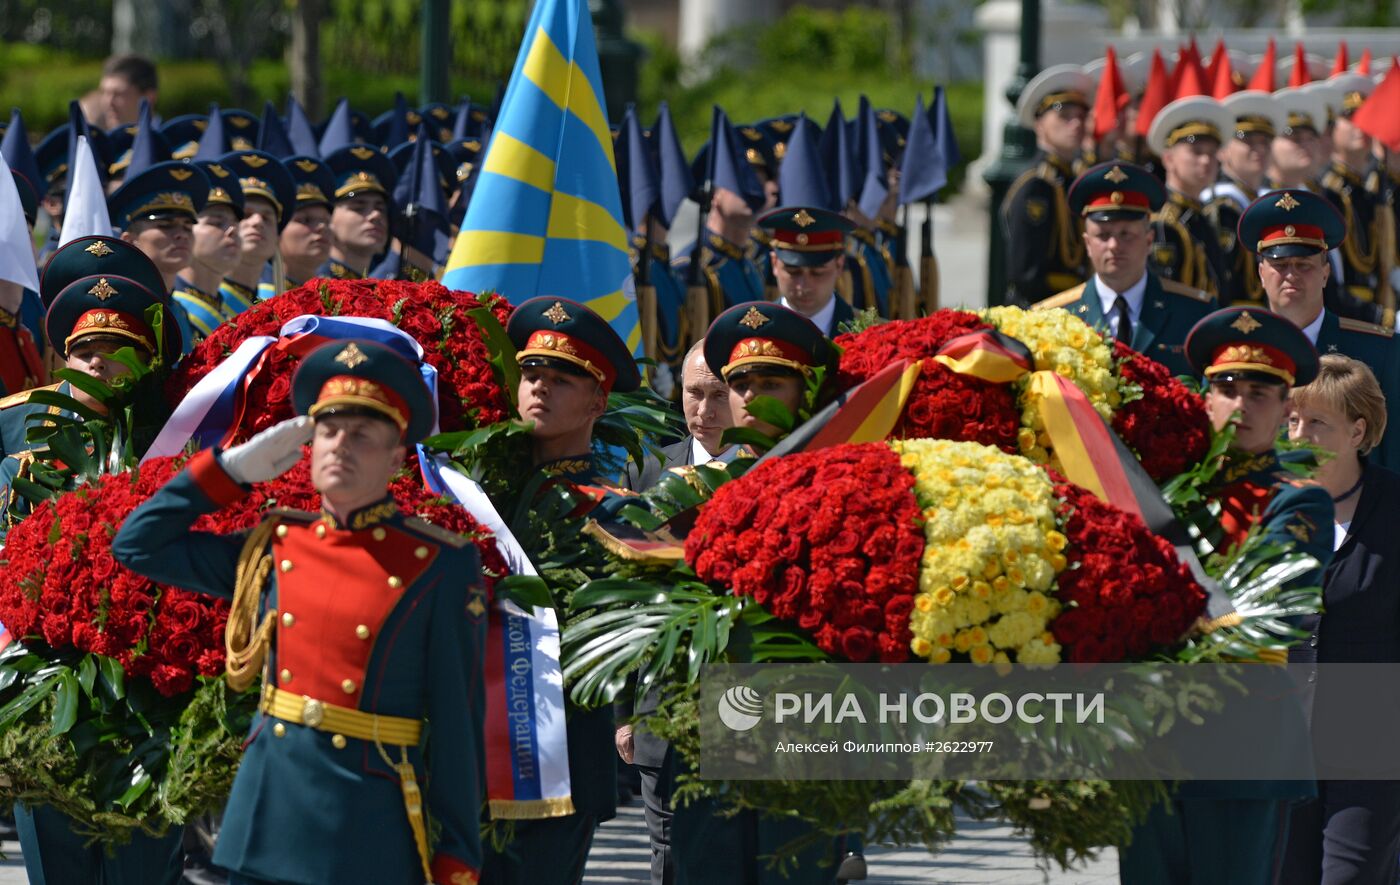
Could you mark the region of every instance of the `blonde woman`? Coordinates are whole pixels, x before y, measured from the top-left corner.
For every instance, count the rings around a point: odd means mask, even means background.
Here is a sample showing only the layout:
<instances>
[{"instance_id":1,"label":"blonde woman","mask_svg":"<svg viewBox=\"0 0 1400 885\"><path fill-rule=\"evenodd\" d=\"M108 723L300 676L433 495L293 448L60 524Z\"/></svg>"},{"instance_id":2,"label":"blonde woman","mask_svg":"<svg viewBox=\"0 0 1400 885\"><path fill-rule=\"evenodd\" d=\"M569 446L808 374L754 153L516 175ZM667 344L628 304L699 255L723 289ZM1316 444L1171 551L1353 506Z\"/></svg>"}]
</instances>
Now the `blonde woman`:
<instances>
[{"instance_id":1,"label":"blonde woman","mask_svg":"<svg viewBox=\"0 0 1400 885\"><path fill-rule=\"evenodd\" d=\"M1400 474L1367 462L1367 455L1381 439L1387 422L1385 397L1368 365L1340 354L1323 356L1317 379L1292 391L1287 422L1289 439L1309 441L1333 456L1320 469L1315 479L1331 494L1335 506L1334 557L1323 576L1324 612L1304 618L1299 626L1310 635L1290 652L1290 663L1400 662L1400 550L1395 543L1394 502L1400 499ZM1400 784L1391 781L1327 780L1318 782L1318 797L1294 805L1280 883L1394 883L1397 879L1397 855L1400 851ZM1323 732L1336 717L1328 715L1329 695L1326 679L1319 678L1311 716L1315 739L1330 744ZM1394 735L1349 735L1346 740L1394 740Z\"/></svg>"}]
</instances>

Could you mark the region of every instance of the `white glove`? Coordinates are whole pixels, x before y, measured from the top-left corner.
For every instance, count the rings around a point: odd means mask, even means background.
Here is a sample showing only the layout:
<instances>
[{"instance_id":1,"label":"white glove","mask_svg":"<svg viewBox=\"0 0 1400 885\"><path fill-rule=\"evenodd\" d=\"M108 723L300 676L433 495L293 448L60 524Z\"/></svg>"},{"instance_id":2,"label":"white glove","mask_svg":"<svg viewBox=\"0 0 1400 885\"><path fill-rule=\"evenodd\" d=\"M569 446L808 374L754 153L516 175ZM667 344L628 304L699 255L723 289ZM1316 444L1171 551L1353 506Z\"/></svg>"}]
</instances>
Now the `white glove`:
<instances>
[{"instance_id":1,"label":"white glove","mask_svg":"<svg viewBox=\"0 0 1400 885\"><path fill-rule=\"evenodd\" d=\"M314 421L308 416L299 416L281 422L256 434L246 442L230 448L219 454L219 462L227 474L235 481L244 484L263 482L281 475L295 465L302 456L302 446L312 438Z\"/></svg>"}]
</instances>

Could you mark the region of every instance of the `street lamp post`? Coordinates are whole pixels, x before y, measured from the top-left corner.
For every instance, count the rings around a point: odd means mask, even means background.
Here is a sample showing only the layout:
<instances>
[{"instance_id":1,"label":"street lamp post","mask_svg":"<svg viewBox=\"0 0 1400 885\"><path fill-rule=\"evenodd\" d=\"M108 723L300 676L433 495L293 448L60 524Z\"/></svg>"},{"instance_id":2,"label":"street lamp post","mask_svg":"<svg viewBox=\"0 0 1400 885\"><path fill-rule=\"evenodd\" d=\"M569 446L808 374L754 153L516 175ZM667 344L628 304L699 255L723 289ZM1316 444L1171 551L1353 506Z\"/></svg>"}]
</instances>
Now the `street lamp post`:
<instances>
[{"instance_id":1,"label":"street lamp post","mask_svg":"<svg viewBox=\"0 0 1400 885\"><path fill-rule=\"evenodd\" d=\"M624 10L618 0L588 0L596 34L600 69L609 120L620 121L624 115L627 104L635 102L637 97L640 58L643 51L639 45L624 35Z\"/></svg>"},{"instance_id":2,"label":"street lamp post","mask_svg":"<svg viewBox=\"0 0 1400 885\"><path fill-rule=\"evenodd\" d=\"M422 5L421 26L420 82L419 91L421 104L450 101L450 84L449 71L451 50L449 41L450 27L450 0L426 0Z\"/></svg>"},{"instance_id":3,"label":"street lamp post","mask_svg":"<svg viewBox=\"0 0 1400 885\"><path fill-rule=\"evenodd\" d=\"M988 255L988 280L987 303L993 305L1005 304L1007 287L1005 254L1007 245L1001 215L1002 204L1012 183L1030 166L1036 150L1035 133L1020 125L1018 118L1014 116L1004 127L1003 145L999 158L985 172L983 177L990 189L990 239ZM1006 96L1014 108L1023 89L1040 69L1040 0L1021 0L1020 35L1020 59L1015 78L1007 89Z\"/></svg>"}]
</instances>

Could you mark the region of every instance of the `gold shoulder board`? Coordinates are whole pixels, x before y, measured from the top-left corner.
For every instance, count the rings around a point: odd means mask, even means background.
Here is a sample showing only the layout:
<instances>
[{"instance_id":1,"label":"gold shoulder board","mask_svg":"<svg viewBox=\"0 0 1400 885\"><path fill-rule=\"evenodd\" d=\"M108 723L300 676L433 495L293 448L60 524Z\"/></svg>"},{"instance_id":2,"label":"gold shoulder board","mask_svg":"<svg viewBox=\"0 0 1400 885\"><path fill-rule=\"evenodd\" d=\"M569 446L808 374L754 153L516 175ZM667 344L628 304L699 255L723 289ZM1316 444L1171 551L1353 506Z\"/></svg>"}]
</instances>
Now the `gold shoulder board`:
<instances>
[{"instance_id":1,"label":"gold shoulder board","mask_svg":"<svg viewBox=\"0 0 1400 885\"><path fill-rule=\"evenodd\" d=\"M1086 283L1082 283L1076 286L1058 293L1032 305L1031 310L1046 310L1064 307L1078 300L1085 289Z\"/></svg>"},{"instance_id":2,"label":"gold shoulder board","mask_svg":"<svg viewBox=\"0 0 1400 885\"><path fill-rule=\"evenodd\" d=\"M1341 329L1348 331L1354 331L1389 338L1394 337L1394 328L1350 318L1339 317L1338 322ZM3 408L3 401L0 401L0 408Z\"/></svg>"},{"instance_id":3,"label":"gold shoulder board","mask_svg":"<svg viewBox=\"0 0 1400 885\"><path fill-rule=\"evenodd\" d=\"M55 390L61 385L57 383L50 385L26 390L7 396L0 400L0 410L28 403L31 394L37 390Z\"/></svg>"},{"instance_id":4,"label":"gold shoulder board","mask_svg":"<svg viewBox=\"0 0 1400 885\"><path fill-rule=\"evenodd\" d=\"M1210 294L1202 290L1182 284L1174 280L1163 278L1158 279L1164 291L1174 294L1190 298L1203 303L1210 303L1213 299Z\"/></svg>"}]
</instances>

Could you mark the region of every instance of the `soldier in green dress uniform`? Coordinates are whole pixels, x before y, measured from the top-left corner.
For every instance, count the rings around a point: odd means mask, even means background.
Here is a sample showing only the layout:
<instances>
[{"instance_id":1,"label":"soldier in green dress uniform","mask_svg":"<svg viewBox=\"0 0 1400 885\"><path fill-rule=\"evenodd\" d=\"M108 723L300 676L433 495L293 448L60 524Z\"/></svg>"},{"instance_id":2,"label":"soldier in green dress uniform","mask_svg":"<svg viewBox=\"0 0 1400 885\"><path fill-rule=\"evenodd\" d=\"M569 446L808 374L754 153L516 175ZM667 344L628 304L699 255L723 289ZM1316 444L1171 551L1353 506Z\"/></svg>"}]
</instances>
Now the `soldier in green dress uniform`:
<instances>
[{"instance_id":1,"label":"soldier in green dress uniform","mask_svg":"<svg viewBox=\"0 0 1400 885\"><path fill-rule=\"evenodd\" d=\"M53 349L64 358L66 367L107 382L129 370L109 357L114 351L131 346L140 358L149 360L158 348L146 311L157 304L163 308L163 352L176 356L181 352L179 327L172 319L168 302L160 288L161 276L147 257L134 247L113 238L89 237L65 245L50 261L40 288L47 304L46 331ZM74 831L71 820L48 806L15 805L15 814L24 862L30 881L39 885L90 883L94 885L172 885L179 880L182 868L181 831L178 827L158 839L139 832L110 854ZM3 502L3 532L29 513L29 504L11 489L13 478L24 474L33 460L33 445L25 437L33 415L66 414L54 407L29 402L31 390L0 399L0 441L5 459L0 463L0 498ZM66 382L47 388L72 397L87 408L98 409L102 406L85 393Z\"/></svg>"},{"instance_id":2,"label":"soldier in green dress uniform","mask_svg":"<svg viewBox=\"0 0 1400 885\"><path fill-rule=\"evenodd\" d=\"M1242 245L1255 253L1258 270L1270 309L1293 322L1321 354L1338 353L1363 361L1372 368L1388 402L1400 402L1400 352L1394 340L1395 329L1337 315L1323 296L1332 269L1327 252L1343 242L1346 232L1344 220L1328 200L1307 190L1283 190L1266 194L1252 204L1241 219L1239 233ZM1388 427L1379 445L1368 456L1378 464L1393 468L1400 464L1400 430Z\"/></svg>"},{"instance_id":3,"label":"soldier in green dress uniform","mask_svg":"<svg viewBox=\"0 0 1400 885\"><path fill-rule=\"evenodd\" d=\"M516 347L521 376L517 395L520 419L533 423L530 435L532 467L564 482L595 487L611 487L609 479L600 476L593 459L593 425L605 413L609 391L635 391L641 382L637 366L623 341L605 320L585 306L564 298L543 297L527 300L514 309L506 330ZM573 814L514 822L514 838L500 851L488 845L482 880L489 885L577 885L581 880L596 826L615 815L617 798L613 711L610 706L586 711L567 706L568 755Z\"/></svg>"},{"instance_id":4,"label":"soldier in green dress uniform","mask_svg":"<svg viewBox=\"0 0 1400 885\"><path fill-rule=\"evenodd\" d=\"M1057 65L1042 72L1027 84L1018 101L1017 112L1022 125L1036 132L1037 150L1033 166L1012 184L1004 201L1001 222L1005 227L1008 276L1007 303L1026 307L1083 281L1086 276L1083 247L1078 226L1069 211L1066 194L1075 174L1074 166L1082 144L1093 84L1077 65Z\"/></svg>"},{"instance_id":5,"label":"soldier in green dress uniform","mask_svg":"<svg viewBox=\"0 0 1400 885\"><path fill-rule=\"evenodd\" d=\"M380 150L361 144L344 147L326 156L325 161L335 179L334 198L330 221L331 243L330 257L317 275L342 279L361 279L367 276L375 261L388 247L392 196L397 177L392 162Z\"/></svg>"},{"instance_id":6,"label":"soldier in green dress uniform","mask_svg":"<svg viewBox=\"0 0 1400 885\"><path fill-rule=\"evenodd\" d=\"M1229 543L1237 545L1254 526L1259 528L1265 540L1317 558L1320 568L1295 580L1298 586L1318 585L1332 553L1333 507L1330 494L1316 483L1300 481L1282 466L1275 445L1292 385L1309 383L1317 375L1318 355L1302 332L1286 319L1261 308L1236 307L1219 310L1199 322L1187 339L1187 355L1195 372L1208 378L1206 406L1216 429L1235 423L1235 442L1208 496L1220 506L1222 527ZM1273 860L1286 827L1288 801L1313 795L1312 781L1195 781L1182 784L1168 801L1155 807L1145 822L1134 828L1131 844L1120 850L1120 878L1125 885L1266 885L1273 880Z\"/></svg>"},{"instance_id":7,"label":"soldier in green dress uniform","mask_svg":"<svg viewBox=\"0 0 1400 885\"><path fill-rule=\"evenodd\" d=\"M1072 214L1084 217L1084 244L1094 274L1086 282L1036 304L1033 309L1064 308L1137 351L1167 366L1174 375L1192 374L1183 350L1186 336L1195 323L1215 309L1215 299L1204 292L1159 277L1147 267L1153 240L1151 214L1161 209L1166 197L1162 184L1149 171L1125 162L1106 162L1087 171L1074 182L1068 196Z\"/></svg>"},{"instance_id":8,"label":"soldier in green dress uniform","mask_svg":"<svg viewBox=\"0 0 1400 885\"><path fill-rule=\"evenodd\" d=\"M113 554L122 564L154 580L232 600L228 679L238 689L265 675L259 706L225 812L213 861L230 872L233 885L432 882L438 885L476 885L480 867L482 672L486 600L477 552L465 539L400 512L388 488L408 449L432 430L435 404L416 364L389 346L366 340L339 340L326 343L305 357L292 380L292 401L299 414L228 450L207 449L127 519L113 541ZM310 443L311 477L322 498L321 513L274 510L253 530L225 536L191 530L198 518L244 498L253 484L279 476L299 461Z\"/></svg>"}]
</instances>

